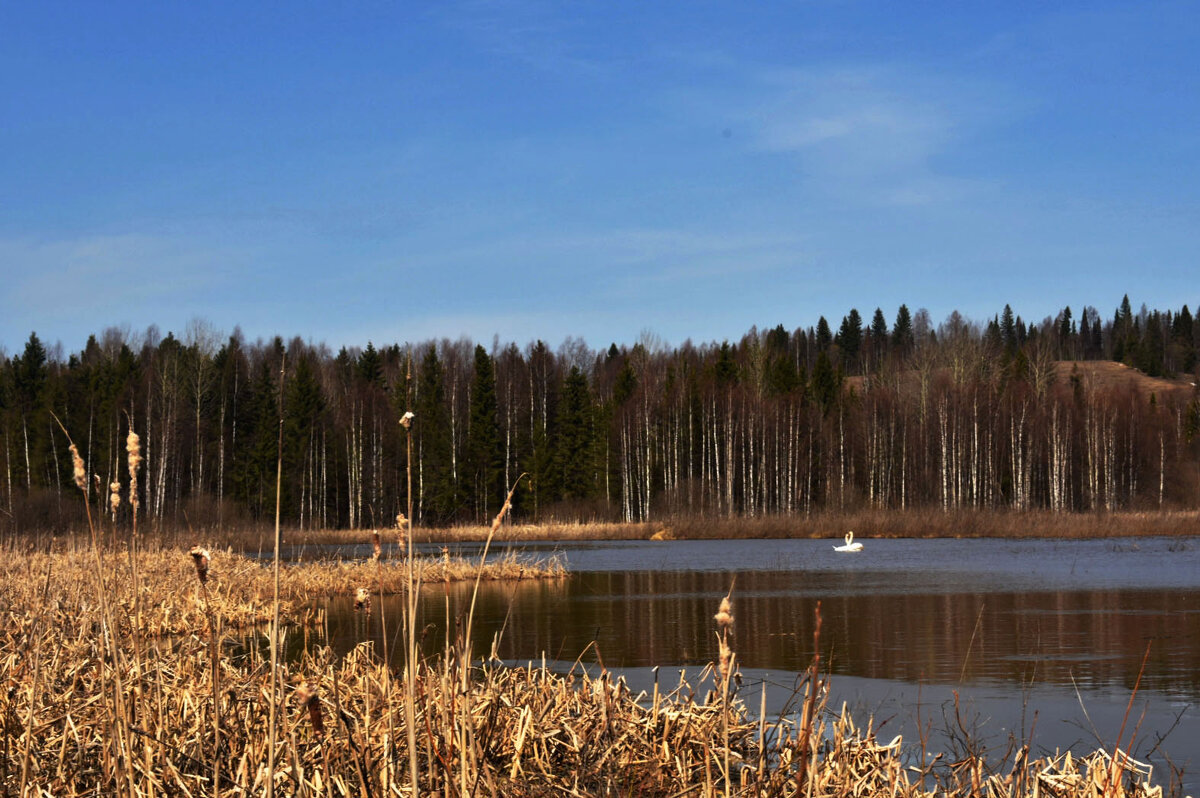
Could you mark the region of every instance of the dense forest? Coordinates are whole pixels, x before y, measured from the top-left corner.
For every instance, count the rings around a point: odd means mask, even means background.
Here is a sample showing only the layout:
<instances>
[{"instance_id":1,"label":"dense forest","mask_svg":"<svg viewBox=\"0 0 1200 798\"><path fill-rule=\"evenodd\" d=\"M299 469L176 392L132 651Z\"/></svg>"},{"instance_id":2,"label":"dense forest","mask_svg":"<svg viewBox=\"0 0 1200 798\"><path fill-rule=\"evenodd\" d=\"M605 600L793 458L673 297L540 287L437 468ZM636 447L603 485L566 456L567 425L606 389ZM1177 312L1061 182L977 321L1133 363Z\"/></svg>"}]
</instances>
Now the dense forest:
<instances>
[{"instance_id":1,"label":"dense forest","mask_svg":"<svg viewBox=\"0 0 1200 798\"><path fill-rule=\"evenodd\" d=\"M124 439L131 426L141 437L145 468L139 485L143 518L153 525L257 523L274 517L277 451L283 447L282 513L286 524L308 528L389 526L405 506L409 447L417 524L480 523L496 511L517 475L527 473L513 505L516 520L659 520L684 516L758 516L865 508L1112 510L1200 506L1200 401L1195 387L1200 323L1188 310L1134 312L1127 296L1109 318L1090 308L1027 324L1008 307L983 324L953 314L935 327L927 312L900 307L892 322L877 308L869 322L852 309L834 329L823 316L813 328L751 330L739 341L668 348L648 333L635 346L594 350L574 338L557 347L494 342L490 349L464 339L331 350L299 339L248 343L237 330L228 338L195 321L180 335L107 329L78 352L49 351L35 333L0 369L0 438L3 446L0 521L13 530L68 528L83 518L60 418L103 488L90 497L101 513L108 484L124 477ZM409 432L397 422L407 410L416 415ZM128 502L114 520L127 524Z\"/></svg>"}]
</instances>

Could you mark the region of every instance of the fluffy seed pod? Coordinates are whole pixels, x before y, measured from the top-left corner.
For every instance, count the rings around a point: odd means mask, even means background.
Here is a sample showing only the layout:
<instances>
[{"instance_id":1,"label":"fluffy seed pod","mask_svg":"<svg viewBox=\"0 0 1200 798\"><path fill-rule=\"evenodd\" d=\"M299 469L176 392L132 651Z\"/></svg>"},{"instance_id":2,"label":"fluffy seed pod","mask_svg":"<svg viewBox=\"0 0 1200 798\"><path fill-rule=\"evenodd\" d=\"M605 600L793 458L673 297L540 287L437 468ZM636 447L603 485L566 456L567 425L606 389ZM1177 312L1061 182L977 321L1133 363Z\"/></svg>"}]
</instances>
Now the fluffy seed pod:
<instances>
[{"instance_id":1,"label":"fluffy seed pod","mask_svg":"<svg viewBox=\"0 0 1200 798\"><path fill-rule=\"evenodd\" d=\"M83 459L81 457L75 444L69 444L69 451L72 457L74 481L78 488L86 493L87 489L87 485L86 472Z\"/></svg>"},{"instance_id":2,"label":"fluffy seed pod","mask_svg":"<svg viewBox=\"0 0 1200 798\"><path fill-rule=\"evenodd\" d=\"M364 611L369 612L370 609L371 599L369 592L363 587L359 587L356 591L354 605L355 611Z\"/></svg>"},{"instance_id":3,"label":"fluffy seed pod","mask_svg":"<svg viewBox=\"0 0 1200 798\"><path fill-rule=\"evenodd\" d=\"M110 484L110 496L109 501L111 510L115 517L115 515L121 503L120 492L120 483L115 481Z\"/></svg>"},{"instance_id":4,"label":"fluffy seed pod","mask_svg":"<svg viewBox=\"0 0 1200 798\"><path fill-rule=\"evenodd\" d=\"M131 430L127 436L126 447L128 458L128 467L131 478L135 477L142 459L140 452L140 439L138 435Z\"/></svg>"},{"instance_id":5,"label":"fluffy seed pod","mask_svg":"<svg viewBox=\"0 0 1200 798\"><path fill-rule=\"evenodd\" d=\"M404 414L399 421L400 425L407 430L411 427L412 422L416 415L410 411Z\"/></svg>"},{"instance_id":6,"label":"fluffy seed pod","mask_svg":"<svg viewBox=\"0 0 1200 798\"><path fill-rule=\"evenodd\" d=\"M129 496L129 501L134 513L135 517L140 504L137 487L138 487L137 473L143 458L140 453L140 440L138 435L131 429L127 437L126 448L128 458L128 472L130 477Z\"/></svg>"},{"instance_id":7,"label":"fluffy seed pod","mask_svg":"<svg viewBox=\"0 0 1200 798\"><path fill-rule=\"evenodd\" d=\"M732 609L730 597L726 596L721 601L718 612L714 617L719 627L726 630L731 627L734 619L731 613Z\"/></svg>"},{"instance_id":8,"label":"fluffy seed pod","mask_svg":"<svg viewBox=\"0 0 1200 798\"><path fill-rule=\"evenodd\" d=\"M191 549L190 553L193 558L198 578L202 585L206 585L208 576L209 565L211 557L210 552L206 549L196 546Z\"/></svg>"},{"instance_id":9,"label":"fluffy seed pod","mask_svg":"<svg viewBox=\"0 0 1200 798\"><path fill-rule=\"evenodd\" d=\"M378 560L381 556L381 540L378 530L373 530L372 534L373 554L374 558Z\"/></svg>"},{"instance_id":10,"label":"fluffy seed pod","mask_svg":"<svg viewBox=\"0 0 1200 798\"><path fill-rule=\"evenodd\" d=\"M733 654L724 636L718 635L719 649L719 672L722 679L728 679L730 672Z\"/></svg>"}]
</instances>

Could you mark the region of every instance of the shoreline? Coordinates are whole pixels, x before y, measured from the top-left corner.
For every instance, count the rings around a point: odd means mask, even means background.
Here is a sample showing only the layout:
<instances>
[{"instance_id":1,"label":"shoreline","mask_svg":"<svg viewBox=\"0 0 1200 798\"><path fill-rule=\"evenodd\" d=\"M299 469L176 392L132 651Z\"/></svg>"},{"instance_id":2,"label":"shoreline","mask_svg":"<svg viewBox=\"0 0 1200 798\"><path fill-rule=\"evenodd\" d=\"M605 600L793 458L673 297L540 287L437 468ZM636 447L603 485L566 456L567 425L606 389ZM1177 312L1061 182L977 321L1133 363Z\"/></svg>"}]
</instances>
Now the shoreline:
<instances>
[{"instance_id":1,"label":"shoreline","mask_svg":"<svg viewBox=\"0 0 1200 798\"><path fill-rule=\"evenodd\" d=\"M494 542L788 539L842 539L848 530L865 539L966 539L975 538L1084 540L1138 537L1200 537L1200 510L1185 510L1059 513L1047 511L917 510L869 510L815 513L807 516L724 517L694 516L647 522L553 521L538 523L505 523L495 531ZM200 538L210 545L240 551L270 551L274 531L264 526L237 524L222 526L166 526L140 534L141 545L188 548ZM371 544L374 529L284 529L285 545ZM39 531L14 535L9 544L25 550L44 551L90 545L89 532L77 529L61 533ZM490 526L417 527L412 531L414 543L485 542ZM128 542L128 529L106 530L104 539L115 544ZM394 542L400 537L397 528L376 528L384 542Z\"/></svg>"},{"instance_id":2,"label":"shoreline","mask_svg":"<svg viewBox=\"0 0 1200 798\"><path fill-rule=\"evenodd\" d=\"M1002 512L982 511L873 511L822 513L806 517L722 518L697 517L637 523L585 522L579 523L505 524L495 533L494 541L527 541L807 539L841 538L849 529L861 537L928 539L951 538L1011 538L1104 539L1126 537L1200 537L1200 510L1178 511L1066 514L1047 511ZM490 529L482 525L414 529L414 541L428 543L484 541ZM371 532L364 530L292 530L287 537L289 544L357 543L365 541Z\"/></svg>"}]
</instances>

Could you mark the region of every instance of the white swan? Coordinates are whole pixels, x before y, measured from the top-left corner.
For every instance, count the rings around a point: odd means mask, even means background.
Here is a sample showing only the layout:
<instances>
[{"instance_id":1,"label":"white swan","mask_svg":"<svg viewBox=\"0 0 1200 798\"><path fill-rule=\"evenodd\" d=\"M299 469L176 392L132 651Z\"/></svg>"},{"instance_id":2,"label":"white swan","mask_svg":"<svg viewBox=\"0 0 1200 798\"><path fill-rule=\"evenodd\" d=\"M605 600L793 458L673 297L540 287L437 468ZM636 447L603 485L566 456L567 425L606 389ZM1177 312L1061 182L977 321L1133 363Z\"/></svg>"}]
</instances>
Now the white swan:
<instances>
[{"instance_id":1,"label":"white swan","mask_svg":"<svg viewBox=\"0 0 1200 798\"><path fill-rule=\"evenodd\" d=\"M845 536L845 544L841 546L834 546L834 551L845 552L858 552L863 550L863 545L853 541L854 534L853 531L848 531Z\"/></svg>"}]
</instances>

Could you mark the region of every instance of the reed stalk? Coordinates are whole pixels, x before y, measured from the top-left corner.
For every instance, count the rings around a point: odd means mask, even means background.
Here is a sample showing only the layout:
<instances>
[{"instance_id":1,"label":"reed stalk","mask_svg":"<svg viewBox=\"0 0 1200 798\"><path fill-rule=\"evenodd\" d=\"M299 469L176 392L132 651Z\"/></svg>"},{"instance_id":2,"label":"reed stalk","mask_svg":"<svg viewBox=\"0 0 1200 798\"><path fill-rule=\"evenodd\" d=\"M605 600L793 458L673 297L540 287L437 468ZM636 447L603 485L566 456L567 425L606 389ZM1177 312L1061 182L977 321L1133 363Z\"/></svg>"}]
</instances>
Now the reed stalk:
<instances>
[{"instance_id":1,"label":"reed stalk","mask_svg":"<svg viewBox=\"0 0 1200 798\"><path fill-rule=\"evenodd\" d=\"M402 532L406 532L406 551L407 591L404 605L406 609L404 622L406 637L405 693L405 719L409 766L409 778L413 796L419 795L418 755L416 745L416 680L418 660L416 633L418 584L414 572L412 474L412 443L411 426L416 414L408 409L399 421L405 432L406 446L406 482L407 516L398 523ZM411 403L411 353L406 372L406 396ZM404 528L406 522L409 528Z\"/></svg>"},{"instance_id":2,"label":"reed stalk","mask_svg":"<svg viewBox=\"0 0 1200 798\"><path fill-rule=\"evenodd\" d=\"M1154 640L1149 640L1147 644L1133 688L1131 692L1118 734L1108 773L1108 781L1105 791L1105 798L1111 794L1117 795L1119 787L1119 781L1127 763L1128 755L1123 754L1120 748L1126 725L1142 679L1151 649ZM1132 750L1132 738L1127 747Z\"/></svg>"},{"instance_id":3,"label":"reed stalk","mask_svg":"<svg viewBox=\"0 0 1200 798\"><path fill-rule=\"evenodd\" d=\"M814 652L809 672L808 689L799 736L799 746L798 769L796 775L797 789L806 789L811 793L813 786L810 771L810 758L814 757L816 748L813 743L813 732L817 711L817 697L820 687L820 656L821 602L818 601L815 610L815 623L813 635Z\"/></svg>"},{"instance_id":4,"label":"reed stalk","mask_svg":"<svg viewBox=\"0 0 1200 798\"><path fill-rule=\"evenodd\" d=\"M283 393L285 377L286 351L281 357L279 376L279 417L274 538L272 569L273 579L272 618L270 629L270 687L267 774L267 797L275 798L275 771L279 694L279 634L281 527L282 450L283 446L284 418Z\"/></svg>"}]
</instances>

